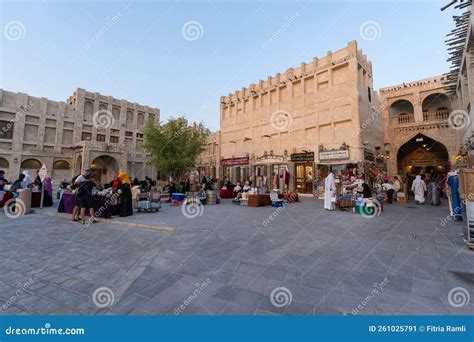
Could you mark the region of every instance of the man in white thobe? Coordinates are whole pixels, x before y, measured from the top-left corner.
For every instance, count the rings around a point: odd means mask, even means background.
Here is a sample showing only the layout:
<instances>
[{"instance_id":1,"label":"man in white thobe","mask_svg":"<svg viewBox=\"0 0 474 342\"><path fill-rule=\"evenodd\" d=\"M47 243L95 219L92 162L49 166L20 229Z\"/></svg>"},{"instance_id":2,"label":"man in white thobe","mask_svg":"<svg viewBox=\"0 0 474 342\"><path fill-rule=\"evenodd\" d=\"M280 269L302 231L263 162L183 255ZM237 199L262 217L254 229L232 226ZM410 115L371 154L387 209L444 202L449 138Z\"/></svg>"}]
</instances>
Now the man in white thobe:
<instances>
[{"instance_id":1,"label":"man in white thobe","mask_svg":"<svg viewBox=\"0 0 474 342\"><path fill-rule=\"evenodd\" d=\"M335 208L335 202L332 201L332 198L335 196L336 188L334 177L334 174L331 172L325 179L325 191L324 204L324 208L327 210L334 210Z\"/></svg>"},{"instance_id":2,"label":"man in white thobe","mask_svg":"<svg viewBox=\"0 0 474 342\"><path fill-rule=\"evenodd\" d=\"M412 185L412 191L414 191L415 197L415 203L420 204L424 203L425 199L424 194L427 189L425 182L422 180L420 175L417 175Z\"/></svg>"}]
</instances>

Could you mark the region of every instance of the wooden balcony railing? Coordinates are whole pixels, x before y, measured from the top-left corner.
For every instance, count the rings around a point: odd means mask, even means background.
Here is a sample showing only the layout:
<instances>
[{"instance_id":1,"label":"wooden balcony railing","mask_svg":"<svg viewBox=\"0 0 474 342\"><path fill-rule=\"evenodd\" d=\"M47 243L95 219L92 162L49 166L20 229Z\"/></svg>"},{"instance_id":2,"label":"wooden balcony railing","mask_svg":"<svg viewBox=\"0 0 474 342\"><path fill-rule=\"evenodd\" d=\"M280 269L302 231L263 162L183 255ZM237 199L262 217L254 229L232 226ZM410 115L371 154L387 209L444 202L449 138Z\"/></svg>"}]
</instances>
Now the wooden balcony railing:
<instances>
[{"instance_id":1,"label":"wooden balcony railing","mask_svg":"<svg viewBox=\"0 0 474 342\"><path fill-rule=\"evenodd\" d=\"M423 120L424 122L439 121L444 121L448 119L449 115L449 110L436 110L438 111L428 112L423 112Z\"/></svg>"},{"instance_id":2,"label":"wooden balcony railing","mask_svg":"<svg viewBox=\"0 0 474 342\"><path fill-rule=\"evenodd\" d=\"M412 113L406 113L404 114L400 114L398 117L398 124L405 124L414 123L415 121L414 114Z\"/></svg>"}]
</instances>

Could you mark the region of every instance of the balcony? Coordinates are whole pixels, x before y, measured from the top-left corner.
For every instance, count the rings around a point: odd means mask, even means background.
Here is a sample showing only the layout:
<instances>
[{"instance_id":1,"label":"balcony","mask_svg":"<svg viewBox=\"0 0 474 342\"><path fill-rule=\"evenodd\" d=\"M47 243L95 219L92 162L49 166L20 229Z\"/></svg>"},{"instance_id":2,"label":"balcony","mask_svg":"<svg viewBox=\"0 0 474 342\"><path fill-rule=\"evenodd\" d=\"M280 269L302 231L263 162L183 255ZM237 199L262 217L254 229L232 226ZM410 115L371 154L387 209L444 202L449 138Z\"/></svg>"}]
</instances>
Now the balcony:
<instances>
[{"instance_id":1,"label":"balcony","mask_svg":"<svg viewBox=\"0 0 474 342\"><path fill-rule=\"evenodd\" d=\"M398 115L398 118L396 118L398 122L398 124L402 125L407 124L413 123L415 122L415 118L413 113L406 113Z\"/></svg>"},{"instance_id":2,"label":"balcony","mask_svg":"<svg viewBox=\"0 0 474 342\"><path fill-rule=\"evenodd\" d=\"M446 110L439 110L428 112L423 112L423 122L446 121L444 120L447 120L449 116L449 110L445 109Z\"/></svg>"}]
</instances>

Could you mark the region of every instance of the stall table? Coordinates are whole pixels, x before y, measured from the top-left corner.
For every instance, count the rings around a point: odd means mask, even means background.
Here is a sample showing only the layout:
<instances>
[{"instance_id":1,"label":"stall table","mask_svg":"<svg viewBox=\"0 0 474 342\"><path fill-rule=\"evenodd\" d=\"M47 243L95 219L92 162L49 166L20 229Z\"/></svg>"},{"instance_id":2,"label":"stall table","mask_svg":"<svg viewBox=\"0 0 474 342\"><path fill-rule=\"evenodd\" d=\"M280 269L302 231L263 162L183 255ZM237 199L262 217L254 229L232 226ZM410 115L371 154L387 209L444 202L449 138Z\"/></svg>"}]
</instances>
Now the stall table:
<instances>
[{"instance_id":1,"label":"stall table","mask_svg":"<svg viewBox=\"0 0 474 342\"><path fill-rule=\"evenodd\" d=\"M225 189L221 188L219 192L220 198L227 199L233 199L236 195L235 196L233 189L234 191L234 186L227 186L227 188Z\"/></svg>"},{"instance_id":2,"label":"stall table","mask_svg":"<svg viewBox=\"0 0 474 342\"><path fill-rule=\"evenodd\" d=\"M31 199L31 207L34 208L40 207L41 197L41 192L32 192ZM10 191L5 191L3 199L0 202L0 207L3 207L6 202L10 199L13 198L13 193Z\"/></svg>"},{"instance_id":3,"label":"stall table","mask_svg":"<svg viewBox=\"0 0 474 342\"><path fill-rule=\"evenodd\" d=\"M112 210L112 203L110 202L108 197L100 195L93 195L94 200L94 204L93 208L95 213L101 213L95 217L110 218L112 215L111 208ZM58 212L60 212L72 214L74 208L75 198L74 199L75 194L64 192L59 203ZM89 210L86 210L86 215L89 215Z\"/></svg>"},{"instance_id":4,"label":"stall table","mask_svg":"<svg viewBox=\"0 0 474 342\"><path fill-rule=\"evenodd\" d=\"M248 204L246 204L250 207L256 207L268 205L271 205L271 201L270 196L269 194L257 195L250 195L252 194L248 195Z\"/></svg>"},{"instance_id":5,"label":"stall table","mask_svg":"<svg viewBox=\"0 0 474 342\"><path fill-rule=\"evenodd\" d=\"M287 192L285 193L279 194L278 197L280 199L282 199L289 202L290 203L299 202L299 197L297 193L293 192Z\"/></svg>"},{"instance_id":6,"label":"stall table","mask_svg":"<svg viewBox=\"0 0 474 342\"><path fill-rule=\"evenodd\" d=\"M355 206L356 202L355 200L351 200L339 199L336 202L336 207L337 207L341 210L352 210Z\"/></svg>"}]
</instances>

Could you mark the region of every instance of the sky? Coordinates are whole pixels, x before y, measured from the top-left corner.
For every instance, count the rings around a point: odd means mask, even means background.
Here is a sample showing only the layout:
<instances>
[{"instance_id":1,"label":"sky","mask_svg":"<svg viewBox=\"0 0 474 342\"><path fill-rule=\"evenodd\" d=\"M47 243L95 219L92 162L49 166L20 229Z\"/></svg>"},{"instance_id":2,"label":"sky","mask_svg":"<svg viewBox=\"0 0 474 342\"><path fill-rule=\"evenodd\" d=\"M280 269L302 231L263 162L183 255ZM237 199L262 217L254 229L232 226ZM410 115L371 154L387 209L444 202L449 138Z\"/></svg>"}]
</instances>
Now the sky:
<instances>
[{"instance_id":1,"label":"sky","mask_svg":"<svg viewBox=\"0 0 474 342\"><path fill-rule=\"evenodd\" d=\"M183 115L191 121L202 122L213 131L219 129L219 97L293 67L344 47L352 40L357 40L359 46L373 63L374 89L438 75L450 71L444 38L453 26L452 15L459 14L454 8L441 13L440 9L449 0L409 1L289 1L218 1L214 0L140 1L9 1L1 0L1 61L0 88L63 102L79 88L161 109L161 121Z\"/></svg>"}]
</instances>

